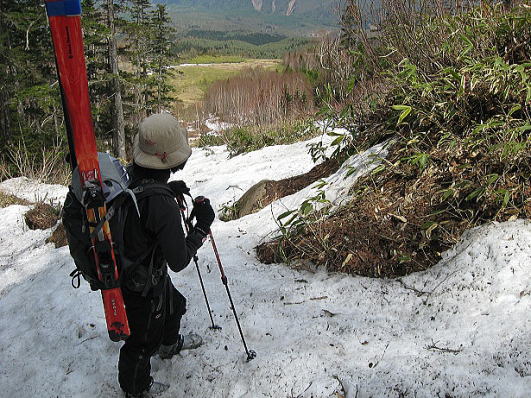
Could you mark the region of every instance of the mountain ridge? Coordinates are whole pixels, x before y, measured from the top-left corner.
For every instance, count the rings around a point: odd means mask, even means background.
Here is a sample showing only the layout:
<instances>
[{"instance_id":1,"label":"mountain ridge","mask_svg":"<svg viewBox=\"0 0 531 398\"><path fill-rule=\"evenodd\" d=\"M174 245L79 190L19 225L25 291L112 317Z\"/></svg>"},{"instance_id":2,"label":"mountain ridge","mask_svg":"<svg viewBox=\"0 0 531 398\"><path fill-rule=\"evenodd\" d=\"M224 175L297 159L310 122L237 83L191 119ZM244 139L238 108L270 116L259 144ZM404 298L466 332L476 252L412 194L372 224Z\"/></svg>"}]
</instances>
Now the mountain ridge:
<instances>
[{"instance_id":1,"label":"mountain ridge","mask_svg":"<svg viewBox=\"0 0 531 398\"><path fill-rule=\"evenodd\" d=\"M337 19L334 13L335 0L155 0L160 3L167 4L170 11L183 14L182 21L190 25L203 25L210 17L220 21L225 20L237 24L240 20L244 25L250 23L258 28L263 23L267 25L288 27L292 25L299 31L315 31L321 29L328 29L337 27Z\"/></svg>"},{"instance_id":2,"label":"mountain ridge","mask_svg":"<svg viewBox=\"0 0 531 398\"><path fill-rule=\"evenodd\" d=\"M334 0L160 0L160 2L173 5L212 9L216 8L220 9L249 10L253 9L257 12L289 16L296 14L303 14L313 10L321 10L330 11L334 3Z\"/></svg>"}]
</instances>

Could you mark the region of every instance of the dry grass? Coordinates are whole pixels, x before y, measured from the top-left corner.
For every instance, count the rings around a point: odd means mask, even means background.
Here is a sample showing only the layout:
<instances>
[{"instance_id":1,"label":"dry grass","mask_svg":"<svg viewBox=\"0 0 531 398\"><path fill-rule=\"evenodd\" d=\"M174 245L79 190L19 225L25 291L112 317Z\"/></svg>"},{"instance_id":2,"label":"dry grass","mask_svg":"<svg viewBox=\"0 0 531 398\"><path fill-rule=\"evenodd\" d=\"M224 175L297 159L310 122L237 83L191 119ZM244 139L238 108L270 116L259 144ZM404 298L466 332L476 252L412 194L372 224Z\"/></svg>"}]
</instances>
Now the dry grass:
<instances>
[{"instance_id":1,"label":"dry grass","mask_svg":"<svg viewBox=\"0 0 531 398\"><path fill-rule=\"evenodd\" d=\"M31 204L27 201L23 199L21 199L13 195L0 191L0 208L4 208L13 205L28 205Z\"/></svg>"},{"instance_id":2,"label":"dry grass","mask_svg":"<svg viewBox=\"0 0 531 398\"><path fill-rule=\"evenodd\" d=\"M42 148L40 152L36 153L29 151L24 142L22 141L7 148L7 159L0 159L0 176L3 179L12 178L16 176L24 176L33 180L44 183L66 185L70 182L71 176L71 171L69 165L65 162L64 155L64 149L60 143L54 146L46 148Z\"/></svg>"},{"instance_id":3,"label":"dry grass","mask_svg":"<svg viewBox=\"0 0 531 398\"><path fill-rule=\"evenodd\" d=\"M174 95L180 105L176 110L178 115L187 116L186 108L192 107L193 110L196 103L201 102L209 86L216 81L223 80L238 74L243 70L250 67L261 67L267 70L275 70L279 67L280 61L276 60L246 60L245 62L235 63L217 63L209 65L198 65L175 67L176 73L171 82Z\"/></svg>"},{"instance_id":4,"label":"dry grass","mask_svg":"<svg viewBox=\"0 0 531 398\"><path fill-rule=\"evenodd\" d=\"M435 149L431 156L439 156L440 163L434 163L419 173L418 167L406 164L389 167L377 174L364 177L353 187L354 198L350 203L333 214L314 223L310 221L302 233L258 246L259 259L267 263L299 259L308 260L316 264L324 265L330 269L372 277L395 277L429 268L440 260L441 253L455 244L465 230L490 220L505 221L517 218L531 219L531 186L528 179L531 173L529 162L531 151L522 154L522 163L513 162L514 171L504 171L494 186L486 187L485 193L474 196L478 186L473 181L486 183L491 171L507 169L504 164L498 162L482 153L472 154L459 148L451 153ZM401 148L397 145L392 149L389 159L391 164L400 157ZM470 164L471 160L476 160L474 167L462 167ZM511 192L504 207L505 192ZM448 197L450 185L453 189L452 197ZM453 182L464 182L461 186Z\"/></svg>"},{"instance_id":5,"label":"dry grass","mask_svg":"<svg viewBox=\"0 0 531 398\"><path fill-rule=\"evenodd\" d=\"M51 228L56 225L59 218L59 211L57 208L42 202L38 202L34 208L30 210L24 215L25 221L29 228L33 230L37 229L41 229L43 230Z\"/></svg>"}]
</instances>

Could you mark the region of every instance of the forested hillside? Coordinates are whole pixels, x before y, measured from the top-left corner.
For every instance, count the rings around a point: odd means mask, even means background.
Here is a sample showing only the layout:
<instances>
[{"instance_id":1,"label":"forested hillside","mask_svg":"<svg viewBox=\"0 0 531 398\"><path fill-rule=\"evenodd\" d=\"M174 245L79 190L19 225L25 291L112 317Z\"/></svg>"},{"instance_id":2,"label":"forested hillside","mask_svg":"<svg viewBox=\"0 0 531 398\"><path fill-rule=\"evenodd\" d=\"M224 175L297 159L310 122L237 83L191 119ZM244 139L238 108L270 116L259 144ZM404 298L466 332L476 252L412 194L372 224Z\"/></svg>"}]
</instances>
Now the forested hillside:
<instances>
[{"instance_id":1,"label":"forested hillside","mask_svg":"<svg viewBox=\"0 0 531 398\"><path fill-rule=\"evenodd\" d=\"M82 4L86 60L92 109L97 137L102 148L113 147L118 156L126 158L126 145L131 138L132 128L146 115L169 106L172 101L168 80L172 72L167 67L174 62L170 53L170 45L174 42L172 24L164 5L151 5L149 1L133 0L114 5L110 0L84 0ZM9 175L52 174L57 163L61 163L66 147L64 138L64 122L50 36L45 11L38 0L15 0L3 3L0 14L0 147L2 154L1 169L2 179ZM30 165L39 165L36 170Z\"/></svg>"},{"instance_id":2,"label":"forested hillside","mask_svg":"<svg viewBox=\"0 0 531 398\"><path fill-rule=\"evenodd\" d=\"M160 0L161 3L171 4L183 6L221 10L229 10L237 13L237 12L253 10L257 12L289 16L294 15L303 15L317 17L320 12L330 13L334 2L333 0Z\"/></svg>"},{"instance_id":3,"label":"forested hillside","mask_svg":"<svg viewBox=\"0 0 531 398\"><path fill-rule=\"evenodd\" d=\"M292 36L306 36L311 35L320 30L337 29L338 3L334 0L265 0L227 0L159 0L163 3L168 5L168 9L176 23L177 29L225 30L240 30L255 32L275 32Z\"/></svg>"}]
</instances>

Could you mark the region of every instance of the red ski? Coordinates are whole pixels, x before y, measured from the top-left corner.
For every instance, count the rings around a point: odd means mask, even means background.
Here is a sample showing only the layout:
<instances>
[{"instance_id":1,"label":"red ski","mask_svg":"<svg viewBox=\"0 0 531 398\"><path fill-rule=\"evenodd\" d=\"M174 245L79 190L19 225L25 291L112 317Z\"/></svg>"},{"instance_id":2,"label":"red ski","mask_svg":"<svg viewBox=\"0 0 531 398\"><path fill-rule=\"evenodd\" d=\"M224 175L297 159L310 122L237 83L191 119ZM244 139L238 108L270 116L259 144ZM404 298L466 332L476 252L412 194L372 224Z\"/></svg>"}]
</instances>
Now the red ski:
<instances>
[{"instance_id":1,"label":"red ski","mask_svg":"<svg viewBox=\"0 0 531 398\"><path fill-rule=\"evenodd\" d=\"M107 220L100 231L94 232L97 225L105 218L107 211L103 193L90 105L81 26L81 7L80 0L45 0L55 54L58 75L62 93L62 98L73 167L78 166L83 192L83 201L92 238L92 246L98 277L105 287L101 290L109 336L112 341L124 340L130 335L130 331L121 290L119 286L119 275L118 266L113 247L111 232Z\"/></svg>"}]
</instances>

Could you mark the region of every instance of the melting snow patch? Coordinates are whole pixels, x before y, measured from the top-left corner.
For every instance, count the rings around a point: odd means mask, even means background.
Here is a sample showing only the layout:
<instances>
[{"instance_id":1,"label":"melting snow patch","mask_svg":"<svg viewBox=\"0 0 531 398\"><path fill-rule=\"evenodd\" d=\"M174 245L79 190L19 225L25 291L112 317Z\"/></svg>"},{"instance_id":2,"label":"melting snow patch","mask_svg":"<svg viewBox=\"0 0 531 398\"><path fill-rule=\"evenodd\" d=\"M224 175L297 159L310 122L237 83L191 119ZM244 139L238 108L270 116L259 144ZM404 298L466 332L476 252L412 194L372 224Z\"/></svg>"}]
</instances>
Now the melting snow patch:
<instances>
[{"instance_id":1,"label":"melting snow patch","mask_svg":"<svg viewBox=\"0 0 531 398\"><path fill-rule=\"evenodd\" d=\"M57 204L63 202L68 192L68 188L61 185L43 184L25 177L20 177L7 180L0 183L0 190L13 195L19 198L27 200L31 202L41 202Z\"/></svg>"},{"instance_id":2,"label":"melting snow patch","mask_svg":"<svg viewBox=\"0 0 531 398\"><path fill-rule=\"evenodd\" d=\"M167 361L152 358L153 378L172 385L163 397L293 397L336 398L409 396L426 397L528 397L531 390L531 222L521 220L499 224L493 223L468 231L458 245L444 254L442 261L432 269L396 280L382 280L318 272L297 271L282 265L264 265L257 262L252 249L260 237L275 227L270 209L227 223L215 222L213 229L249 348L259 353L256 359L247 362L211 248L206 243L198 254L215 321L224 330L212 332L194 266L172 276L175 286L188 298L188 311L183 320L183 331L203 334L205 345ZM2 355L0 382L3 396L30 397L101 397L118 396L116 363L120 346L107 338L100 293L91 291L85 282L78 291L71 288L68 274L74 266L66 248L57 249L43 243L50 231L29 231L20 224L23 205L0 210L2 239L0 274L0 348ZM218 205L231 198L230 185L244 190L263 178L282 178L306 172L314 166L303 143L293 145L274 147L228 159L222 146L208 151L195 151L184 172L177 176L191 184L193 193L209 196ZM287 199L298 204L310 191ZM372 167L360 157L350 165ZM336 195L339 201L347 191L339 190ZM35 186L28 186L29 195Z\"/></svg>"}]
</instances>

